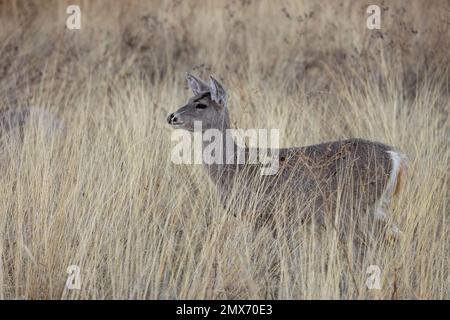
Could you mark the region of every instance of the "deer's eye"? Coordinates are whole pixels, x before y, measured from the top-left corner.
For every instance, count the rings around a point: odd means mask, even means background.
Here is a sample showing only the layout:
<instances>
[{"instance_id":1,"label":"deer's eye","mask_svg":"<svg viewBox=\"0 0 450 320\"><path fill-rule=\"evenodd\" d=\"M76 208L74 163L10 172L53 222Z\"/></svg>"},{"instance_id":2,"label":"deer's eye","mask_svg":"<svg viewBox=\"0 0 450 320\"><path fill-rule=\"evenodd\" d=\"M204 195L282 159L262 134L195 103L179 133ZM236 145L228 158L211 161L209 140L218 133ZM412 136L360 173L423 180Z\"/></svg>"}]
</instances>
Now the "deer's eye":
<instances>
[{"instance_id":1,"label":"deer's eye","mask_svg":"<svg viewBox=\"0 0 450 320\"><path fill-rule=\"evenodd\" d=\"M198 109L203 109L207 108L207 105L203 104L197 104L196 107Z\"/></svg>"}]
</instances>

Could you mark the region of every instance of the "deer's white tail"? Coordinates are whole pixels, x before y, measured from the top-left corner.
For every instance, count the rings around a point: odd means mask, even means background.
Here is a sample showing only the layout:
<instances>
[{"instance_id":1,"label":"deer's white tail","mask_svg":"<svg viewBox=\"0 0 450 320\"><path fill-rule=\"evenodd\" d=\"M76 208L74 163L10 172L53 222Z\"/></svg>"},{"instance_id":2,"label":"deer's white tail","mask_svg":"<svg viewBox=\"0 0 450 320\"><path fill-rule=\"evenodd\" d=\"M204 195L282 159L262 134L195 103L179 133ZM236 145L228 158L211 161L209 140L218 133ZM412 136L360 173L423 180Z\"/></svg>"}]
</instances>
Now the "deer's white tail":
<instances>
[{"instance_id":1,"label":"deer's white tail","mask_svg":"<svg viewBox=\"0 0 450 320\"><path fill-rule=\"evenodd\" d=\"M385 196L384 201L386 202L390 202L392 196L396 195L400 192L402 180L405 176L408 165L407 164L407 157L399 152L393 151L387 151L391 158L392 164L392 168L384 195Z\"/></svg>"}]
</instances>

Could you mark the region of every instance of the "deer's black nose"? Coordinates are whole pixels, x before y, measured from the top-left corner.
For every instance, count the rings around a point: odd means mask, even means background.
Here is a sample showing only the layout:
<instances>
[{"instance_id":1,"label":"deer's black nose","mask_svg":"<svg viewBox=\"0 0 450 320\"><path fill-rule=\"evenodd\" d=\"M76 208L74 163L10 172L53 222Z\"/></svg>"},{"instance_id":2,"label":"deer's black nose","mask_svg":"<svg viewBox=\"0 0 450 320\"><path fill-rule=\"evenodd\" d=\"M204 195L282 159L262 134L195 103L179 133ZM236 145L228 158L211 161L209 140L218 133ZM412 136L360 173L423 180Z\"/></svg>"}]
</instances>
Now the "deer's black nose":
<instances>
[{"instance_id":1,"label":"deer's black nose","mask_svg":"<svg viewBox=\"0 0 450 320\"><path fill-rule=\"evenodd\" d=\"M167 121L170 125L172 121L176 121L176 118L174 117L174 113L172 113L167 117Z\"/></svg>"}]
</instances>

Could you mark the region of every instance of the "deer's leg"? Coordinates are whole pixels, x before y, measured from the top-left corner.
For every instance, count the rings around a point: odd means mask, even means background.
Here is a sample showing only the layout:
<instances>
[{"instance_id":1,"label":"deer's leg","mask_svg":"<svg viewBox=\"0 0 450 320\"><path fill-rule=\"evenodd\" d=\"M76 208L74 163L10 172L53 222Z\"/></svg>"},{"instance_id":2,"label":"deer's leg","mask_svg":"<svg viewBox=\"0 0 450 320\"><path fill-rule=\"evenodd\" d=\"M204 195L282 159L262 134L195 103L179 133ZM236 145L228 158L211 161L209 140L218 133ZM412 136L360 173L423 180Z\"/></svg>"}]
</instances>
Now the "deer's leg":
<instances>
[{"instance_id":1,"label":"deer's leg","mask_svg":"<svg viewBox=\"0 0 450 320\"><path fill-rule=\"evenodd\" d=\"M386 231L386 237L391 240L396 241L400 238L402 233L396 224L391 222L389 218L389 215L385 212L387 211L383 206L379 206L375 211L375 223L381 223L384 228Z\"/></svg>"},{"instance_id":2,"label":"deer's leg","mask_svg":"<svg viewBox=\"0 0 450 320\"><path fill-rule=\"evenodd\" d=\"M405 156L394 151L387 151L390 155L392 162L392 167L390 175L387 184L386 188L376 208L375 213L375 220L384 224L387 228L387 236L396 240L400 237L402 232L399 229L389 218L388 214L387 214L389 206L392 200L393 196L400 192L401 181L406 172L407 166L407 161Z\"/></svg>"}]
</instances>

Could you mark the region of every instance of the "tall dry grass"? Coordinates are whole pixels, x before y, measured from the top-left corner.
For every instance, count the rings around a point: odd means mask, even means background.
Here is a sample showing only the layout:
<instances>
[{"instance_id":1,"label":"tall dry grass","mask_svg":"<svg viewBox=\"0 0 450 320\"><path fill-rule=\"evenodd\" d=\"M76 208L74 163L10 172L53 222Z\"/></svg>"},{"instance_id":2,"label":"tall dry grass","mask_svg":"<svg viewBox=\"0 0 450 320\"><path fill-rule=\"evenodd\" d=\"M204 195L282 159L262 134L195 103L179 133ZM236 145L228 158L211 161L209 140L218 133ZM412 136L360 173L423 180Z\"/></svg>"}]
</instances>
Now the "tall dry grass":
<instances>
[{"instance_id":1,"label":"tall dry grass","mask_svg":"<svg viewBox=\"0 0 450 320\"><path fill-rule=\"evenodd\" d=\"M450 10L448 1L383 1L381 31L366 29L367 3L348 1L208 1L4 1L0 2L0 109L33 105L47 109L65 122L65 132L49 140L39 127L27 125L23 144L9 145L10 158L0 163L0 298L52 299L111 298L140 299L242 298L307 299L315 298L449 299L449 184L449 78ZM392 144L411 158L405 189L392 208L392 215L404 234L396 246L380 239L370 245L364 265L355 269L332 230L306 225L278 234L276 239L268 229L255 233L251 219L240 219L222 207L201 166L176 166L170 162L170 130L165 123L166 115L182 104L189 94L183 76L187 70L204 77L214 72L230 90L230 110L234 127L281 128L281 146L298 146L351 137L360 137ZM82 30L65 30L66 5L79 2L82 12ZM68 265L80 266L82 290L65 289ZM380 266L381 290L369 290L366 284L368 264ZM273 214L280 216L286 213L281 209Z\"/></svg>"}]
</instances>

